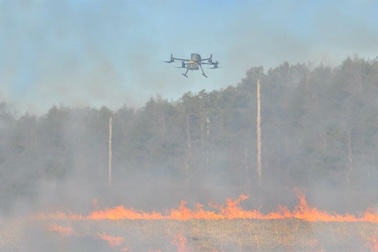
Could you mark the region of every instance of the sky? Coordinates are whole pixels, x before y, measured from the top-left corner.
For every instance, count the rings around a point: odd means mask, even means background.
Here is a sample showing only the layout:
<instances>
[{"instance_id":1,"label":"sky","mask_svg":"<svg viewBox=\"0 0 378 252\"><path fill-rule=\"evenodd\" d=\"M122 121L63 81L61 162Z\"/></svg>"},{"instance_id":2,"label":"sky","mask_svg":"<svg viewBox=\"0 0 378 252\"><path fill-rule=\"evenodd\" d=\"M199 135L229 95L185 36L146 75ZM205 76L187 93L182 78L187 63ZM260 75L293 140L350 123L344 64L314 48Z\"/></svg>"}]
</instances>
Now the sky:
<instances>
[{"instance_id":1,"label":"sky","mask_svg":"<svg viewBox=\"0 0 378 252\"><path fill-rule=\"evenodd\" d=\"M257 66L263 66L265 70L276 67L285 62L292 64L303 63L315 66L320 64L334 66L339 64L347 57L357 56L372 59L378 55L378 0L319 0L315 1L305 0L121 0L0 0L0 100L19 113L44 114L53 106L85 107L89 106L99 108L103 106L116 110L124 106L136 108L142 107L150 98L159 96L170 101L176 101L186 92L196 93L203 89L209 92L236 85L245 77L247 69ZM222 68L214 70L204 68L208 78L204 78L199 71L188 72L188 79L180 75L185 70L176 68L181 62L167 64L162 61L169 60L171 52L176 57L187 58L193 53L200 53L204 58L212 54L214 60L218 60Z\"/></svg>"}]
</instances>

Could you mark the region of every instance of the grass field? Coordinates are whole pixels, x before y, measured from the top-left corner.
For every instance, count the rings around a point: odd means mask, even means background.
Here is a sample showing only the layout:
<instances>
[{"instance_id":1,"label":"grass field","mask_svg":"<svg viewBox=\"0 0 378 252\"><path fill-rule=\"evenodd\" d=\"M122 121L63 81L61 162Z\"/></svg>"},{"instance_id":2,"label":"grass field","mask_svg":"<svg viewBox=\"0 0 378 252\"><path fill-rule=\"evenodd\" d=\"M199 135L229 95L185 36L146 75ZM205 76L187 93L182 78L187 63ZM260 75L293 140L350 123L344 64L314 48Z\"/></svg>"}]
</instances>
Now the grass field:
<instances>
[{"instance_id":1,"label":"grass field","mask_svg":"<svg viewBox=\"0 0 378 252\"><path fill-rule=\"evenodd\" d=\"M52 212L37 214L23 218L3 219L0 223L0 251L29 251L36 252L53 251L62 252L89 251L93 252L112 251L161 252L165 251L190 252L273 251L295 252L299 251L308 252L344 251L359 252L378 252L378 213L370 209L359 215L344 214L340 215L326 212L310 206L302 193L297 191L298 203L292 210L281 206L277 211L264 214L257 210L245 210L239 204L248 197L242 194L236 200L228 199L224 205L211 204L207 207L197 204L194 209L188 208L185 202L181 202L178 208L164 212L145 212L119 206L100 210L96 207L91 211L85 214L75 214L71 212Z\"/></svg>"},{"instance_id":2,"label":"grass field","mask_svg":"<svg viewBox=\"0 0 378 252\"><path fill-rule=\"evenodd\" d=\"M168 220L65 220L13 221L2 225L0 229L0 251L142 251L150 252L165 251L217 252L240 251L351 251L357 252L364 251L378 251L378 224L361 222L309 222L290 218L292 219L269 220L238 219L230 220L226 219L220 220L190 220L186 221Z\"/></svg>"}]
</instances>

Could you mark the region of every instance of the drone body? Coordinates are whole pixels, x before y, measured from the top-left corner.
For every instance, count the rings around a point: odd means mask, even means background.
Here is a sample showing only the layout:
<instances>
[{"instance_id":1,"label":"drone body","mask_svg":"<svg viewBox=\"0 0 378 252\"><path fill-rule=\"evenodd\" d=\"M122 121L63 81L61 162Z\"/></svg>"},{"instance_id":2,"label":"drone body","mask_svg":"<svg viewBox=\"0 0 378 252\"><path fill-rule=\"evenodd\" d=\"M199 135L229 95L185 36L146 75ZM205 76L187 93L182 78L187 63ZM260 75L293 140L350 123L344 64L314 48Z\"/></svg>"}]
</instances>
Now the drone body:
<instances>
[{"instance_id":1,"label":"drone body","mask_svg":"<svg viewBox=\"0 0 378 252\"><path fill-rule=\"evenodd\" d=\"M176 60L181 60L182 63L181 68L185 68L186 72L182 74L183 76L188 77L187 74L189 70L197 70L201 69L202 73L203 76L207 78L207 76L204 71L202 67L202 65L212 65L213 69L218 68L219 61L213 62L212 61L212 56L211 54L209 58L202 59L200 55L196 53L192 53L190 59L176 58L171 54L171 57L169 61L164 61L167 63L171 63L175 61Z\"/></svg>"}]
</instances>

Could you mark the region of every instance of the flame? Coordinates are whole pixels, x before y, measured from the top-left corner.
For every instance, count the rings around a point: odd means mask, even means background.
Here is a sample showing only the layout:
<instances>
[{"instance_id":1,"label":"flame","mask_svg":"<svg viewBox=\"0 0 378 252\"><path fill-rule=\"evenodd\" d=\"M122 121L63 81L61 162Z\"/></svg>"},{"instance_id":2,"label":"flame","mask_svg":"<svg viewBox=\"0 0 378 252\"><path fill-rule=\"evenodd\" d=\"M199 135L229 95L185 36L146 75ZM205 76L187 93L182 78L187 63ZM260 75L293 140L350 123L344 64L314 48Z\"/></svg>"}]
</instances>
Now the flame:
<instances>
[{"instance_id":1,"label":"flame","mask_svg":"<svg viewBox=\"0 0 378 252\"><path fill-rule=\"evenodd\" d=\"M119 236L115 237L107 234L97 234L96 236L101 239L108 242L109 246L113 247L117 247L121 245L124 241L124 238Z\"/></svg>"},{"instance_id":2,"label":"flame","mask_svg":"<svg viewBox=\"0 0 378 252\"><path fill-rule=\"evenodd\" d=\"M52 225L48 225L47 228L50 231L56 232L60 233L60 234L65 236L69 236L73 235L73 228L71 227L66 227L55 224L50 224Z\"/></svg>"},{"instance_id":3,"label":"flame","mask_svg":"<svg viewBox=\"0 0 378 252\"><path fill-rule=\"evenodd\" d=\"M368 241L367 248L370 249L371 252L378 252L378 236L370 236L368 239Z\"/></svg>"},{"instance_id":4,"label":"flame","mask_svg":"<svg viewBox=\"0 0 378 252\"><path fill-rule=\"evenodd\" d=\"M299 203L295 208L293 212L293 217L299 219L304 220L310 222L322 221L323 222L346 222L367 221L362 218L358 218L354 216L349 214L341 215L334 214L334 215L328 213L324 211L320 211L316 208L312 208L308 205L306 200L304 196L301 192L297 191L297 196L299 200Z\"/></svg>"},{"instance_id":5,"label":"flame","mask_svg":"<svg viewBox=\"0 0 378 252\"><path fill-rule=\"evenodd\" d=\"M315 251L316 248L316 252L325 252L321 247L321 246L318 240L316 239L311 239L309 242L309 248L313 249Z\"/></svg>"},{"instance_id":6,"label":"flame","mask_svg":"<svg viewBox=\"0 0 378 252\"><path fill-rule=\"evenodd\" d=\"M175 235L173 240L172 243L174 245L177 247L177 252L184 252L188 251L187 248L186 243L187 241L185 237L182 233L179 233Z\"/></svg>"},{"instance_id":7,"label":"flame","mask_svg":"<svg viewBox=\"0 0 378 252\"><path fill-rule=\"evenodd\" d=\"M117 206L116 208L110 209L95 211L88 215L86 218L90 220L101 220L106 219L110 220L129 219L134 220L139 219L154 220L159 219L163 219L163 216L159 213L155 212L149 213L140 212L136 211L133 209L127 209L122 206Z\"/></svg>"},{"instance_id":8,"label":"flame","mask_svg":"<svg viewBox=\"0 0 378 252\"><path fill-rule=\"evenodd\" d=\"M344 215L329 213L309 206L303 194L297 190L298 205L291 211L287 207L279 206L277 211L265 214L257 210L245 210L241 208L240 203L249 197L244 194L240 195L236 200L227 199L225 205L218 206L214 204L209 204L209 208L214 210L205 210L201 204L197 204L194 209L188 209L186 201L181 201L178 208L169 210L166 214L155 212L145 212L119 206L102 210L96 210L85 216L74 214L67 214L62 212L58 212L54 214L41 214L34 216L34 219L47 219L92 220L119 220L123 219L136 220L174 220L185 221L195 219L209 220L226 219L257 219L268 220L294 218L310 222L363 222L378 223L378 214L371 209L366 210L361 216L355 216L351 214L344 214Z\"/></svg>"}]
</instances>

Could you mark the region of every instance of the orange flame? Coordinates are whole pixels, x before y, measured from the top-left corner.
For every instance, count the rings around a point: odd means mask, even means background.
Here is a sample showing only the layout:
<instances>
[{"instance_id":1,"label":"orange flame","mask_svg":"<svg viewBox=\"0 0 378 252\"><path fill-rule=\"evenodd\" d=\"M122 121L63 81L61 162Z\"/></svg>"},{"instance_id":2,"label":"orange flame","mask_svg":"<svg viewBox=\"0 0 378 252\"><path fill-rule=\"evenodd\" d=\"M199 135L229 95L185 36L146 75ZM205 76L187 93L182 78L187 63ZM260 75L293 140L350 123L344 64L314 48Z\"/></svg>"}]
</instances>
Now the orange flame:
<instances>
[{"instance_id":1,"label":"orange flame","mask_svg":"<svg viewBox=\"0 0 378 252\"><path fill-rule=\"evenodd\" d=\"M367 248L370 249L371 252L378 252L378 237L376 236L372 236L370 237L369 237L368 241Z\"/></svg>"},{"instance_id":2,"label":"orange flame","mask_svg":"<svg viewBox=\"0 0 378 252\"><path fill-rule=\"evenodd\" d=\"M115 247L119 246L124 242L124 238L122 237L116 237L106 234L97 234L97 237L103 240L108 242L108 243L111 247Z\"/></svg>"},{"instance_id":3,"label":"orange flame","mask_svg":"<svg viewBox=\"0 0 378 252\"><path fill-rule=\"evenodd\" d=\"M71 236L73 233L73 228L69 227L66 227L55 224L52 224L47 227L47 229L50 231L57 232L65 236Z\"/></svg>"},{"instance_id":4,"label":"orange flame","mask_svg":"<svg viewBox=\"0 0 378 252\"><path fill-rule=\"evenodd\" d=\"M362 216L356 216L349 214L342 215L329 213L309 206L304 196L301 192L297 191L298 205L291 211L286 207L279 206L277 211L265 214L257 210L245 210L241 208L240 203L249 197L243 194L239 196L236 200L227 199L225 205L217 206L213 204L209 204L210 208L214 209L213 211L205 210L201 204L197 204L194 210L188 208L185 201L181 201L178 209L171 209L166 215L158 212L149 212L137 211L131 208L126 208L123 206L119 206L102 210L93 211L86 216L71 214L67 214L60 212L53 214L41 214L34 217L34 219L69 219L80 220L84 219L91 220L118 220L122 219L139 220L177 220L184 221L194 219L262 219L266 220L292 218L299 219L310 222L363 222L378 223L378 214L369 208Z\"/></svg>"},{"instance_id":5,"label":"orange flame","mask_svg":"<svg viewBox=\"0 0 378 252\"><path fill-rule=\"evenodd\" d=\"M111 220L126 219L136 220L137 219L163 219L163 217L160 213L154 212L150 213L138 212L132 209L127 209L122 206L118 206L112 209L107 209L98 211L94 211L85 218L92 220L100 220L107 219Z\"/></svg>"},{"instance_id":6,"label":"orange flame","mask_svg":"<svg viewBox=\"0 0 378 252\"><path fill-rule=\"evenodd\" d=\"M187 250L186 241L187 243L186 239L182 233L177 233L179 234L176 234L173 241L172 240L172 244L176 246L177 248L177 252L186 252Z\"/></svg>"},{"instance_id":7,"label":"orange flame","mask_svg":"<svg viewBox=\"0 0 378 252\"><path fill-rule=\"evenodd\" d=\"M309 207L304 196L301 192L297 191L297 196L299 200L299 205L296 206L293 212L293 217L299 219L300 219L311 222L321 221L324 222L347 222L366 221L368 221L363 218L358 218L354 216L349 214L341 215L334 214L334 215L328 213L324 211L319 211L318 209Z\"/></svg>"}]
</instances>

